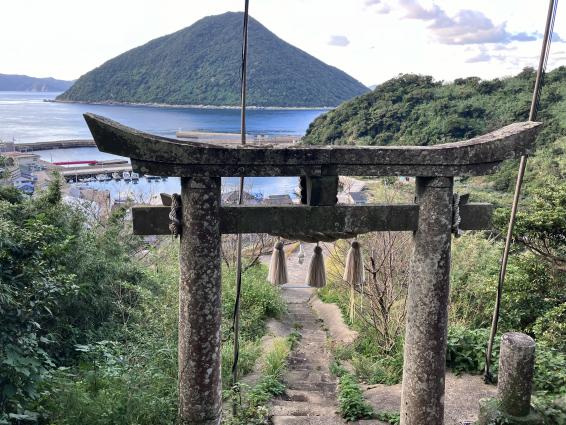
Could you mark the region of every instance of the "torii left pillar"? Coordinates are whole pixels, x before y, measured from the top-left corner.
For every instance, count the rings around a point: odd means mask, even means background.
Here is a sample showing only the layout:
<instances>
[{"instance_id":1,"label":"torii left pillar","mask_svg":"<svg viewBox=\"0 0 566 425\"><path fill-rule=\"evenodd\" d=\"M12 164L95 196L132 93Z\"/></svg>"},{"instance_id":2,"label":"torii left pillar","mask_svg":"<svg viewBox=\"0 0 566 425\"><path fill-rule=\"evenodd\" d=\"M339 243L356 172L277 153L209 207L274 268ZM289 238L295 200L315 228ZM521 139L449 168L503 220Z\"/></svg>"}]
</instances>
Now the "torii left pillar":
<instances>
[{"instance_id":1,"label":"torii left pillar","mask_svg":"<svg viewBox=\"0 0 566 425\"><path fill-rule=\"evenodd\" d=\"M220 425L222 414L221 351L221 242L220 224L221 182L220 177L186 177L181 179L183 224L180 247L179 318L178 353L179 357L179 406L178 415L180 425Z\"/></svg>"}]
</instances>

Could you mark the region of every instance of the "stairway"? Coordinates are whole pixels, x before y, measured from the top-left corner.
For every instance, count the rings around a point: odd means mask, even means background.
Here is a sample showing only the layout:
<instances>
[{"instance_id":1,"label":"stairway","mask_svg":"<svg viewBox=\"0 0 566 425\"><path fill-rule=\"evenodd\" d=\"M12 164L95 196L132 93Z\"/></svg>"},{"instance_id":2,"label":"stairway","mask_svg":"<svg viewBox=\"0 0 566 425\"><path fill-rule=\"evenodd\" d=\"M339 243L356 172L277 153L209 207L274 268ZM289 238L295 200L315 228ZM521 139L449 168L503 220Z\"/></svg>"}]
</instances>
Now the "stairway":
<instances>
[{"instance_id":1,"label":"stairway","mask_svg":"<svg viewBox=\"0 0 566 425\"><path fill-rule=\"evenodd\" d=\"M312 292L311 288L299 288L294 284L282 286L283 296L288 305L288 313L284 319L287 324L298 329L303 336L289 357L288 367L283 379L287 388L284 395L274 399L269 407L273 425L343 424L344 423L336 412L336 378L330 373L329 366L331 359L329 351L326 346L326 333L322 328L320 322L307 303Z\"/></svg>"}]
</instances>

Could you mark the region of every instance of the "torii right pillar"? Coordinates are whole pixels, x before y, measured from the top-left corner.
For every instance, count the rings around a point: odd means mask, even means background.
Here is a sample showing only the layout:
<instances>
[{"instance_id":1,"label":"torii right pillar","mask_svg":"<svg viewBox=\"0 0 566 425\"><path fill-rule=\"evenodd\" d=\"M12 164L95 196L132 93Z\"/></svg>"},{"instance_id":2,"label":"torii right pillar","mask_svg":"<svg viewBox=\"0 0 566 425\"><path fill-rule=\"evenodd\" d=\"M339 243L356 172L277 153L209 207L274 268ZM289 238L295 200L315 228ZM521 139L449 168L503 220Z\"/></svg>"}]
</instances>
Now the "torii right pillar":
<instances>
[{"instance_id":1,"label":"torii right pillar","mask_svg":"<svg viewBox=\"0 0 566 425\"><path fill-rule=\"evenodd\" d=\"M416 177L416 201L419 206L418 228L414 235L414 249L410 267L408 295L406 307L407 311L401 407L401 425L442 425L444 421L444 399L446 348L448 321L448 298L449 294L453 195L453 177Z\"/></svg>"}]
</instances>

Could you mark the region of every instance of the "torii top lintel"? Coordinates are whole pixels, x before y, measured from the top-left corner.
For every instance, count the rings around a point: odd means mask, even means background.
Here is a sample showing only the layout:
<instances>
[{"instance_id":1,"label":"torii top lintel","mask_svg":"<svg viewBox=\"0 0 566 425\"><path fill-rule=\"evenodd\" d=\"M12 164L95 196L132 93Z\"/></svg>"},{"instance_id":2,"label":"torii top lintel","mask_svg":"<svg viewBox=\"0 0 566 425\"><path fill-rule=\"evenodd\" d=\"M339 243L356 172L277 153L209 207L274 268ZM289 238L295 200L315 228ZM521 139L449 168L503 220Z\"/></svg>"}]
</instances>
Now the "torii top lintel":
<instances>
[{"instance_id":1,"label":"torii top lintel","mask_svg":"<svg viewBox=\"0 0 566 425\"><path fill-rule=\"evenodd\" d=\"M530 153L541 123L531 121L514 123L490 133L464 141L430 146L323 146L301 145L273 145L250 143L244 145L192 142L187 142L148 134L122 125L109 119L89 113L84 116L100 151L131 158L134 171L149 174L186 177L195 176L225 177L234 176L329 176L344 175L367 176L390 176L395 175L428 177L443 176L469 176L490 174L497 170L502 161Z\"/></svg>"}]
</instances>

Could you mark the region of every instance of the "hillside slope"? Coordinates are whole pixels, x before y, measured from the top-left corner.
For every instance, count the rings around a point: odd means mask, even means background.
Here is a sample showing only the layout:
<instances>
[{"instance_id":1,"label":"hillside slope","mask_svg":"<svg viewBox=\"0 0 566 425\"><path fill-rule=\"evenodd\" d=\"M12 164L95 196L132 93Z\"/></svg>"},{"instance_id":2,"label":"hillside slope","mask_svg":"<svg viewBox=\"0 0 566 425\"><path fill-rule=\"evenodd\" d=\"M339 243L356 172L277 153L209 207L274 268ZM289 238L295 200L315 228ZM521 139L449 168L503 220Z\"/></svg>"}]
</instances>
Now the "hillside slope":
<instances>
[{"instance_id":1,"label":"hillside slope","mask_svg":"<svg viewBox=\"0 0 566 425\"><path fill-rule=\"evenodd\" d=\"M57 92L67 90L74 83L71 81L58 80L53 78L38 78L21 75L0 74L0 91L19 91L42 92Z\"/></svg>"},{"instance_id":2,"label":"hillside slope","mask_svg":"<svg viewBox=\"0 0 566 425\"><path fill-rule=\"evenodd\" d=\"M436 81L431 76L403 75L379 85L371 92L343 104L337 108L317 118L309 127L303 142L313 144L426 145L465 139L490 131L515 121L524 121L528 118L535 75L534 70L527 68L516 76L504 79L484 80L474 77L456 80L448 84ZM545 124L538 138L538 144L546 144L566 134L566 67L560 67L546 74L538 117Z\"/></svg>"},{"instance_id":3,"label":"hillside slope","mask_svg":"<svg viewBox=\"0 0 566 425\"><path fill-rule=\"evenodd\" d=\"M238 105L240 96L240 73L242 13L229 13L203 18L191 26L172 34L162 37L122 54L84 75L66 92L57 99L66 101L148 103L188 105ZM249 105L296 107L336 106L344 101L368 91L366 87L345 73L326 64L277 37L257 21L250 17L249 28Z\"/></svg>"}]
</instances>

